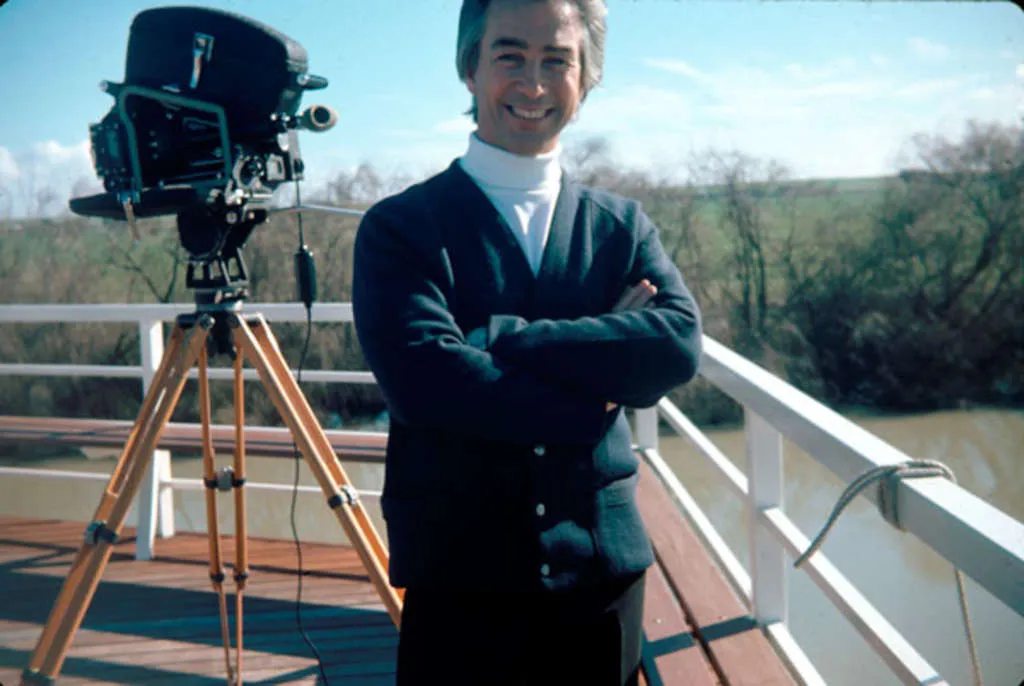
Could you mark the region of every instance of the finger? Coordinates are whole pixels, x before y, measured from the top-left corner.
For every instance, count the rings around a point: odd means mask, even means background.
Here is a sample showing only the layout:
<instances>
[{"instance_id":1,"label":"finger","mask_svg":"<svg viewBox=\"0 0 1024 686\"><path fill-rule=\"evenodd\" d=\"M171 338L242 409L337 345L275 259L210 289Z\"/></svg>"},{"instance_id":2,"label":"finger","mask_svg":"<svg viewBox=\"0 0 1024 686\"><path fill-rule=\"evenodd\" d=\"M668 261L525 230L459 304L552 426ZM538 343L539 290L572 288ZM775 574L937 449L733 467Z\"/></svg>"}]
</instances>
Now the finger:
<instances>
[{"instance_id":1,"label":"finger","mask_svg":"<svg viewBox=\"0 0 1024 686\"><path fill-rule=\"evenodd\" d=\"M646 306L653 298L657 293L657 287L649 284L645 290L641 292L630 308L638 310Z\"/></svg>"},{"instance_id":2,"label":"finger","mask_svg":"<svg viewBox=\"0 0 1024 686\"><path fill-rule=\"evenodd\" d=\"M638 284L627 289L613 309L612 312L620 312L629 309L639 293L640 285Z\"/></svg>"},{"instance_id":3,"label":"finger","mask_svg":"<svg viewBox=\"0 0 1024 686\"><path fill-rule=\"evenodd\" d=\"M657 288L646 279L644 279L630 290L629 295L631 296L628 301L624 298L624 305L620 311L641 309L657 292Z\"/></svg>"}]
</instances>

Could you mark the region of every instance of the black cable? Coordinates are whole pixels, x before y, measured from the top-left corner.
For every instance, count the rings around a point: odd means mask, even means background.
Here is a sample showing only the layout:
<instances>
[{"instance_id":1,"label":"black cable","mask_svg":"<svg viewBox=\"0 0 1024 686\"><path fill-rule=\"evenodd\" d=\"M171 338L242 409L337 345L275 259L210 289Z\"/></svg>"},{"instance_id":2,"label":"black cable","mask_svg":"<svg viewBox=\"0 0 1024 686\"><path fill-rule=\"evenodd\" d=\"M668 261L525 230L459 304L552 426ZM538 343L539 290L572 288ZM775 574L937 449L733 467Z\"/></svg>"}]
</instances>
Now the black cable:
<instances>
[{"instance_id":1,"label":"black cable","mask_svg":"<svg viewBox=\"0 0 1024 686\"><path fill-rule=\"evenodd\" d=\"M315 298L315 278L312 267L312 255L305 246L301 210L297 213L300 247L296 254L296 276L299 289L299 297L306 309L306 332L297 372L297 384L301 387L302 370L307 356L311 337L312 319L312 302ZM322 681L325 686L329 684L322 658L314 643L305 630L301 615L303 584L303 559L296 521L296 512L299 478L299 467L301 459L297 445L294 445L294 466L293 489L290 510L290 520L294 543L296 548L298 573L295 612L298 629L305 643L315 657ZM301 206L301 197L298 180L295 182L296 205Z\"/></svg>"}]
</instances>

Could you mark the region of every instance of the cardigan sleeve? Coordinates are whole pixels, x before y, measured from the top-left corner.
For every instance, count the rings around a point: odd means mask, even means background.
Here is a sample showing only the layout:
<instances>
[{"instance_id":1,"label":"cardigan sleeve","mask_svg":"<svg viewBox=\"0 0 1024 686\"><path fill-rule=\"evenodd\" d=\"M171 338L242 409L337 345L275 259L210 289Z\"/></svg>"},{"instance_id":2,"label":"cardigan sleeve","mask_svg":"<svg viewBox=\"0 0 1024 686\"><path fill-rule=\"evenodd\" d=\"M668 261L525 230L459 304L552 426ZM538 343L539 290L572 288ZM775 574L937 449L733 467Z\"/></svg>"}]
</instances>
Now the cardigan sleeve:
<instances>
[{"instance_id":1,"label":"cardigan sleeve","mask_svg":"<svg viewBox=\"0 0 1024 686\"><path fill-rule=\"evenodd\" d=\"M564 383L590 397L612 401L628 407L650 407L670 390L688 381L696 374L702 349L701 314L678 269L665 253L655 227L638 208L633 218L636 223L637 245L623 290L646 278L658 288L657 294L644 309L570 319L538 319L530 322L516 315L492 315L488 327L487 350L503 362L523 367L540 377Z\"/></svg>"},{"instance_id":2,"label":"cardigan sleeve","mask_svg":"<svg viewBox=\"0 0 1024 686\"><path fill-rule=\"evenodd\" d=\"M602 402L569 391L565 387L499 361L491 353L470 347L448 308L444 288L446 260L439 246L429 245L423 224L371 208L361 223L355 240L352 294L354 322L364 358L375 375L393 417L407 425L448 430L487 439L532 443L597 443L614 420L616 412L606 412Z\"/></svg>"}]
</instances>

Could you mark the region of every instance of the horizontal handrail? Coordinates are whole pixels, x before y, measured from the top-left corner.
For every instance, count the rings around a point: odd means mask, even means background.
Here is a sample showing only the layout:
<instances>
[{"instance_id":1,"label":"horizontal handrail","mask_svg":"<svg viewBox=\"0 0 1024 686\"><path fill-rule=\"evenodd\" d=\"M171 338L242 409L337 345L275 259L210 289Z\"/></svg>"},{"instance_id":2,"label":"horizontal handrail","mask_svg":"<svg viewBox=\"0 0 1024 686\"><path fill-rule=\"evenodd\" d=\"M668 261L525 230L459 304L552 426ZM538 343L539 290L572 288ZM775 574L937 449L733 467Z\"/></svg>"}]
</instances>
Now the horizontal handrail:
<instances>
[{"instance_id":1,"label":"horizontal handrail","mask_svg":"<svg viewBox=\"0 0 1024 686\"><path fill-rule=\"evenodd\" d=\"M848 484L872 468L909 461L910 457L748 360L705 335L700 374ZM901 482L897 489L902 526L1020 615L1024 615L1024 525L956 484L937 478ZM902 680L908 683L936 683L941 677L819 551L802 568ZM0 322L125 322L148 326L194 310L193 305L117 305L0 305ZM724 570L727 580L750 607L753 580L655 449L641 450ZM731 492L749 503L749 480L673 403L663 398L655 410L675 432L688 438L709 462ZM90 365L33 364L22 365L0 364L0 374L143 377L143 367ZM794 557L804 550L808 541L779 507L766 507L757 512L755 528L768 531ZM259 312L272 321L306 322L306 310L298 303L246 303L246 312ZM304 370L304 380L338 383L376 383L370 372ZM320 323L353 321L350 303L315 303L311 320ZM783 621L764 626L779 644L793 643ZM159 489L199 488L199 480L162 479ZM209 375L214 379L232 379L231 368L214 368ZM878 504L878 489L868 489L863 495ZM782 650L800 662L799 650ZM267 490L292 489L282 485L266 485ZM254 370L246 370L246 379L258 379ZM374 451L384 448L377 436ZM299 487L317 493L319 488Z\"/></svg>"},{"instance_id":2,"label":"horizontal handrail","mask_svg":"<svg viewBox=\"0 0 1024 686\"><path fill-rule=\"evenodd\" d=\"M127 442L134 423L127 420L101 420L70 418L21 417L0 415L0 439L19 441L95 447L120 448ZM362 430L326 429L324 434L341 460L349 462L383 463L387 433ZM247 455L266 457L291 457L295 451L293 436L287 428L244 425L244 436ZM202 452L201 424L169 422L163 430L155 447L159 449L181 451L197 454ZM235 447L235 426L223 424L210 424L211 445L216 452L233 452Z\"/></svg>"},{"instance_id":3,"label":"horizontal handrail","mask_svg":"<svg viewBox=\"0 0 1024 686\"><path fill-rule=\"evenodd\" d=\"M935 684L943 681L942 677L856 588L829 560L819 554L811 557L802 569L819 588L823 590L833 604L853 626L872 646L898 678L905 683ZM773 533L791 555L796 557L806 549L810 542L784 513L775 507L761 512L762 523Z\"/></svg>"},{"instance_id":4,"label":"horizontal handrail","mask_svg":"<svg viewBox=\"0 0 1024 686\"><path fill-rule=\"evenodd\" d=\"M957 485L937 478L902 483L898 489L903 526L950 562L961 569L1016 612L1024 616L1024 525ZM871 468L908 461L908 456L706 335L700 373L719 389L773 425L847 484ZM0 322L124 322L165 321L195 309L190 304L44 305L0 305ZM307 315L301 303L246 303L246 310L262 312L269 320L303 322ZM315 303L311 315L315 322L352 322L351 303ZM713 460L734 493L743 482L724 456ZM317 380L370 383L366 376L336 377L332 374L359 374L318 370ZM682 414L660 410L673 427L681 426ZM864 496L877 501L877 489L867 489ZM9 365L3 366L0 373L10 373ZM51 371L66 373L60 366ZM223 375L221 369L211 376Z\"/></svg>"},{"instance_id":5,"label":"horizontal handrail","mask_svg":"<svg viewBox=\"0 0 1024 686\"><path fill-rule=\"evenodd\" d=\"M58 364L0 364L0 375L23 376L84 377L119 378L143 378L145 371L141 366L121 365L80 365ZM376 378L371 372L315 370L302 370L302 381L314 382L364 384L376 384ZM210 366L208 370L208 378L212 380L233 380L233 368ZM252 369L243 369L243 377L244 381L259 381L258 371ZM189 379L198 379L198 370L193 367L188 374ZM292 376L298 376L298 370L291 369Z\"/></svg>"},{"instance_id":6,"label":"horizontal handrail","mask_svg":"<svg viewBox=\"0 0 1024 686\"><path fill-rule=\"evenodd\" d=\"M109 322L130 323L146 321L172 321L179 315L195 311L195 305L187 303L168 304L92 304L70 305L61 304L17 305L0 305L0 322L15 323L51 323L86 322L90 323ZM259 313L276 322L305 322L307 314L302 303L256 303L245 303L242 311L250 314ZM311 311L313 320L319 323L338 322L351 322L353 318L351 303L314 303Z\"/></svg>"},{"instance_id":7,"label":"horizontal handrail","mask_svg":"<svg viewBox=\"0 0 1024 686\"><path fill-rule=\"evenodd\" d=\"M819 553L811 557L802 569L823 592L830 601L883 659L893 672L905 683L937 683L941 678L938 673L823 554ZM736 555L722 539L694 499L657 450L642 451L645 458L683 512L724 573L727 580L748 607L752 605L751 578ZM776 536L794 558L807 549L809 542L785 513L776 507L761 513L761 523ZM727 459L695 428L696 436L690 434L688 422L674 405L663 399L657 407L677 431L684 431L689 439L701 438L706 445L697 444L698 450L717 467L717 459ZM747 498L746 479L739 474L742 484L737 483L737 476L729 473L736 468L730 464L730 468L718 472L728 484L738 489L743 501ZM802 654L791 645L781 651L788 658ZM809 672L807 666L795 663L789 666L799 673Z\"/></svg>"},{"instance_id":8,"label":"horizontal handrail","mask_svg":"<svg viewBox=\"0 0 1024 686\"><path fill-rule=\"evenodd\" d=\"M104 473L17 467L0 467L0 475L15 476L25 476L45 478L64 479L87 481L108 482L111 476ZM318 486L308 486L300 485L296 487L287 484L247 481L244 487L248 490L290 493L294 491L302 493L323 494L322 488ZM172 478L160 480L159 484L161 488L178 488L196 491L206 489L202 479L192 479ZM364 497L379 499L382 495L382 491L365 489L354 489L357 494Z\"/></svg>"},{"instance_id":9,"label":"horizontal handrail","mask_svg":"<svg viewBox=\"0 0 1024 686\"><path fill-rule=\"evenodd\" d=\"M900 482L897 492L902 527L971 577L1019 615L1024 616L1024 524L961 487L940 477ZM850 483L870 469L910 461L910 457L772 374L706 336L700 373L718 388L744 406L762 417L814 459L832 471L844 483ZM866 489L863 495L878 505L878 489Z\"/></svg>"}]
</instances>

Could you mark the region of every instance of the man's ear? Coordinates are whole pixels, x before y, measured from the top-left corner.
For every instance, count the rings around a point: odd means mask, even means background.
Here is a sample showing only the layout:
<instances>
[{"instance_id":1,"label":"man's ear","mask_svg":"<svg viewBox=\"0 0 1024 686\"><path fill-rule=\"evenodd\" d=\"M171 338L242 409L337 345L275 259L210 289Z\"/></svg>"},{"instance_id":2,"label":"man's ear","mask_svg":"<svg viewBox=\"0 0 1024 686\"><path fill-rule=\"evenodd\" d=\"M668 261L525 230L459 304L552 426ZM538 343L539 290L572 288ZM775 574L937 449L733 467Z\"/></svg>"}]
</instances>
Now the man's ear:
<instances>
[{"instance_id":1,"label":"man's ear","mask_svg":"<svg viewBox=\"0 0 1024 686\"><path fill-rule=\"evenodd\" d=\"M476 96L476 86L475 79L473 74L467 74L464 81L468 90L472 95Z\"/></svg>"}]
</instances>

